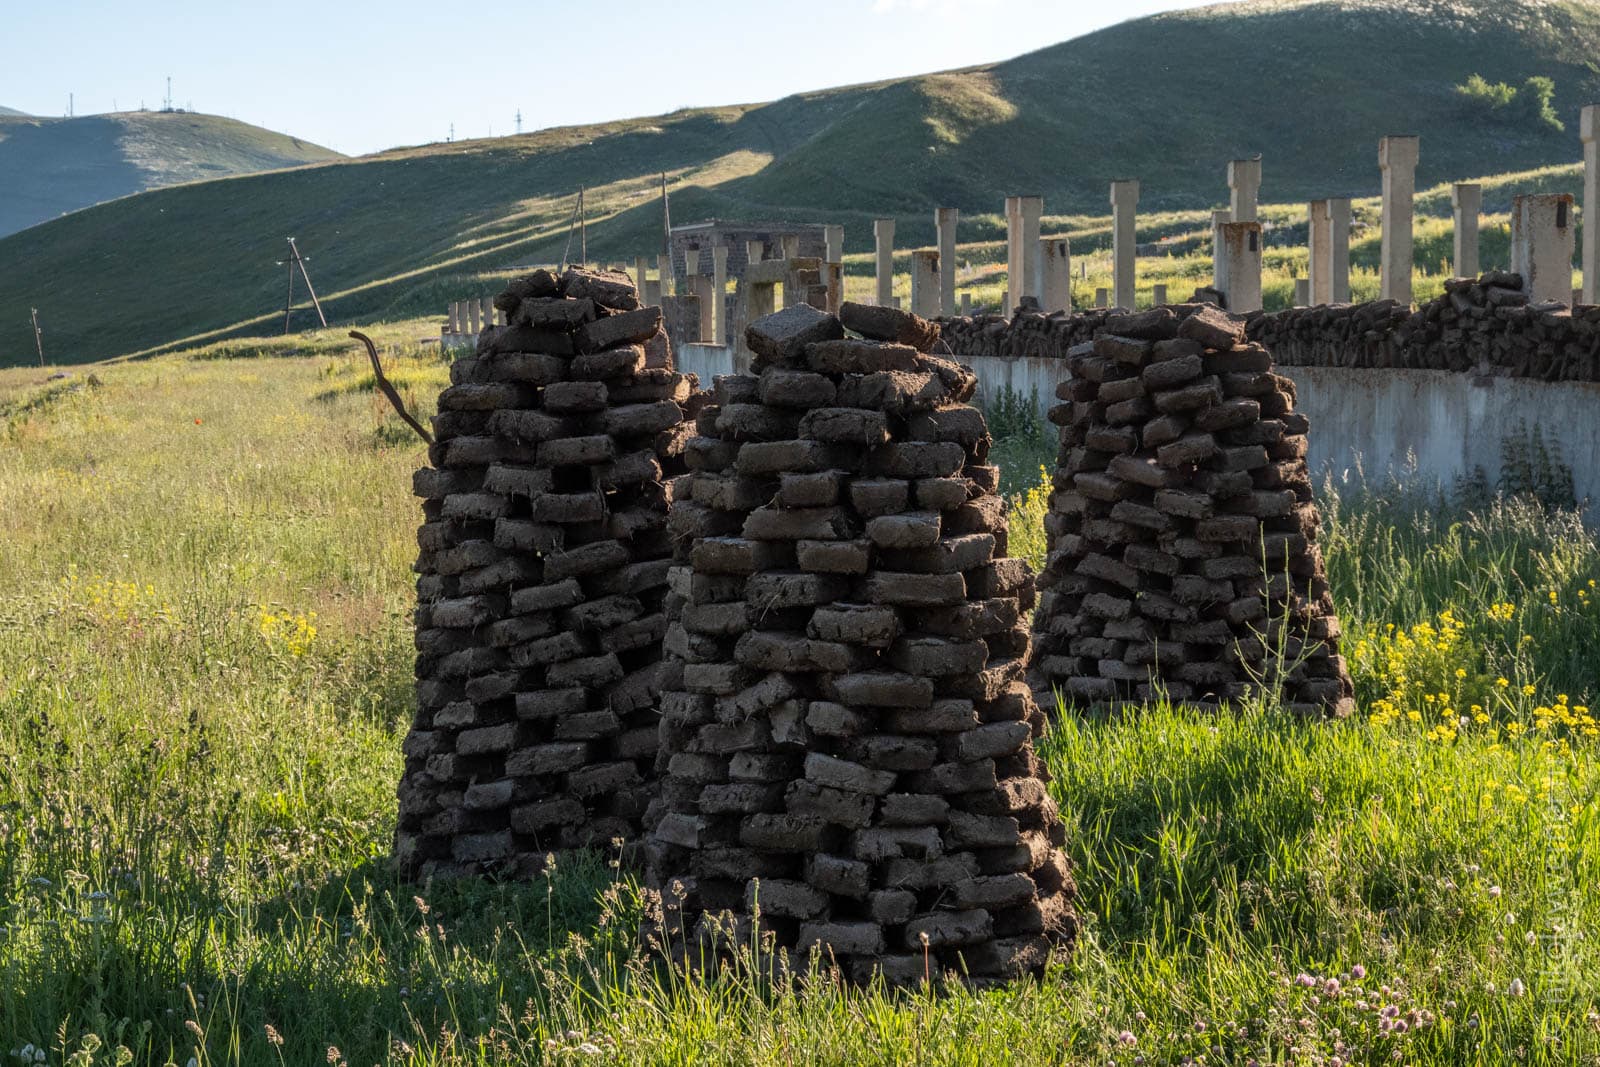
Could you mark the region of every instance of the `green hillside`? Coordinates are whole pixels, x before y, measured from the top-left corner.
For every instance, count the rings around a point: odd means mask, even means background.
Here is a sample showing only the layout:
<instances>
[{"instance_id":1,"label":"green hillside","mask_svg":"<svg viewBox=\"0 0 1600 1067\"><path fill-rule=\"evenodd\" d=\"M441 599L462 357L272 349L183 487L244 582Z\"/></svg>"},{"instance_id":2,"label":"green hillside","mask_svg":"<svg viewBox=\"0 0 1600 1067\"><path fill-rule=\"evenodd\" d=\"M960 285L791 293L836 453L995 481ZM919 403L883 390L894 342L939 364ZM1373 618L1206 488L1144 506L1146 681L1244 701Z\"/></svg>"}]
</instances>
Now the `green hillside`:
<instances>
[{"instance_id":1,"label":"green hillside","mask_svg":"<svg viewBox=\"0 0 1600 1067\"><path fill-rule=\"evenodd\" d=\"M185 112L124 112L68 118L41 118L0 107L0 210L0 234L11 233L93 204L163 186L345 158L337 152L285 135L223 117Z\"/></svg>"},{"instance_id":2,"label":"green hillside","mask_svg":"<svg viewBox=\"0 0 1600 1067\"><path fill-rule=\"evenodd\" d=\"M1109 178L1138 176L1145 214L1207 209L1225 199L1224 161L1260 151L1265 157L1264 201L1290 203L1326 195L1372 195L1378 191L1377 141L1386 132L1422 134L1421 184L1544 167L1578 159L1577 109L1600 96L1600 5L1529 0L1458 0L1454 3L1303 0L1234 4L1140 19L987 67L794 96L769 104L734 106L504 138L407 149L321 166L165 189L95 207L0 240L0 365L33 357L26 309L39 306L51 359L81 361L280 327L283 278L274 266L287 235L299 238L331 316L340 321L434 311L478 273L561 257L575 190L588 186L590 258L623 259L658 247L657 174L673 180L673 218L776 216L844 222L850 253L869 248L872 216L897 215L902 248L932 240L931 208L944 203L963 209L963 242L997 239L1005 194L1043 193L1052 228L1096 231L1083 217L1104 214ZM1474 75L1517 89L1535 75L1553 82L1551 122L1525 107L1469 100L1455 89Z\"/></svg>"}]
</instances>

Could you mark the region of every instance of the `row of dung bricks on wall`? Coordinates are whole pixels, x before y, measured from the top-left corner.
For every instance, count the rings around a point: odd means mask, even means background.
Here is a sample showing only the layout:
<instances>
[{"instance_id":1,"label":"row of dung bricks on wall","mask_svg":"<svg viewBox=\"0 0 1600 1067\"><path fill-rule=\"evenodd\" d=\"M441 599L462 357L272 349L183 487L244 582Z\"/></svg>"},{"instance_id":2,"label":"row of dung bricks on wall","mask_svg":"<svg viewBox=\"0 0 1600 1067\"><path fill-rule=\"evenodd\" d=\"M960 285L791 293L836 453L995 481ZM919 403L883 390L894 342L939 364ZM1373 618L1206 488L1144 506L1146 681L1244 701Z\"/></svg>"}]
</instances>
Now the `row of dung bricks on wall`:
<instances>
[{"instance_id":1,"label":"row of dung bricks on wall","mask_svg":"<svg viewBox=\"0 0 1600 1067\"><path fill-rule=\"evenodd\" d=\"M1554 381L1600 381L1600 306L1582 305L1574 308L1558 303L1530 304L1518 274L1490 271L1478 278L1449 279L1444 294L1414 309L1392 300L1295 308L1274 312L1255 312L1246 316L1247 339L1267 345L1277 365L1445 370ZM989 316L941 320L944 336L954 352L968 358L983 356L1065 358L1068 349L1093 337L1111 311L1097 309L1079 313L1023 311L1011 319Z\"/></svg>"}]
</instances>

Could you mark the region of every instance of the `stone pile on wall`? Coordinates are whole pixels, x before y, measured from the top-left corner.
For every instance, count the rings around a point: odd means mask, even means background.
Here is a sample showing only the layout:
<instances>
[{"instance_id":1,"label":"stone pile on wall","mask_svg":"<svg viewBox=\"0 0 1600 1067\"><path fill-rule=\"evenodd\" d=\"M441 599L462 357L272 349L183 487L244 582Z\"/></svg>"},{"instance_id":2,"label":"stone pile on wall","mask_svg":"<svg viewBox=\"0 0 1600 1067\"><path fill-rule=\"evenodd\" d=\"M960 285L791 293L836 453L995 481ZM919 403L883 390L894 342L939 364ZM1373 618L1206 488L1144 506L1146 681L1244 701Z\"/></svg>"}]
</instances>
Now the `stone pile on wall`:
<instances>
[{"instance_id":1,"label":"stone pile on wall","mask_svg":"<svg viewBox=\"0 0 1600 1067\"><path fill-rule=\"evenodd\" d=\"M880 972L895 983L953 970L987 980L1040 971L1053 943L1071 939L1073 885L1060 847L1065 835L1031 744L1043 721L1024 677L1033 589L1027 565L1006 555L1006 521L982 413L967 404L976 384L970 370L931 354L939 329L908 313L845 303L838 318L802 304L763 318L747 328L753 374L720 377L686 452L692 473L672 512L682 562L673 572L667 652L681 663L680 687L662 696L662 789L648 822L651 882L662 890L668 948L692 961L727 944L749 944L752 915L792 964L804 967L813 948L855 981Z\"/></svg>"},{"instance_id":2,"label":"stone pile on wall","mask_svg":"<svg viewBox=\"0 0 1600 1067\"><path fill-rule=\"evenodd\" d=\"M1091 704L1168 697L1201 704L1245 698L1262 684L1276 685L1285 703L1303 713L1346 715L1353 707L1351 682L1339 649L1340 632L1316 540L1319 520L1306 463L1308 421L1294 411L1294 383L1275 373L1268 350L1245 340L1244 321L1206 304L1183 309L1165 308L1114 318L1116 330L1073 348L1052 420L1061 425L1061 446L1047 530L1048 557L1034 620L1033 680L1043 693L1058 689L1071 701Z\"/></svg>"},{"instance_id":3,"label":"stone pile on wall","mask_svg":"<svg viewBox=\"0 0 1600 1067\"><path fill-rule=\"evenodd\" d=\"M1443 370L1555 381L1600 381L1600 306L1569 307L1558 303L1530 304L1518 274L1491 271L1478 278L1447 280L1445 293L1415 309L1395 300L1303 307L1246 316L1247 338L1268 346L1278 365ZM1074 314L1021 313L1014 319L986 316L940 320L944 336L957 357L1066 358L1068 349L1093 337L1118 310L1098 309ZM1180 315L1191 305L1171 305Z\"/></svg>"},{"instance_id":4,"label":"stone pile on wall","mask_svg":"<svg viewBox=\"0 0 1600 1067\"><path fill-rule=\"evenodd\" d=\"M574 270L558 276L542 270L520 279L495 299L510 324L483 329L475 355L451 365L452 385L440 395L430 462L414 479L426 519L419 531L416 717L406 743L395 856L405 868L420 875L501 870L530 874L552 850L637 838L653 789L661 644L667 625L663 604L673 548L667 530L668 480L683 470L682 449L691 429L693 378L675 373L657 308L641 308L628 275Z\"/></svg>"}]
</instances>

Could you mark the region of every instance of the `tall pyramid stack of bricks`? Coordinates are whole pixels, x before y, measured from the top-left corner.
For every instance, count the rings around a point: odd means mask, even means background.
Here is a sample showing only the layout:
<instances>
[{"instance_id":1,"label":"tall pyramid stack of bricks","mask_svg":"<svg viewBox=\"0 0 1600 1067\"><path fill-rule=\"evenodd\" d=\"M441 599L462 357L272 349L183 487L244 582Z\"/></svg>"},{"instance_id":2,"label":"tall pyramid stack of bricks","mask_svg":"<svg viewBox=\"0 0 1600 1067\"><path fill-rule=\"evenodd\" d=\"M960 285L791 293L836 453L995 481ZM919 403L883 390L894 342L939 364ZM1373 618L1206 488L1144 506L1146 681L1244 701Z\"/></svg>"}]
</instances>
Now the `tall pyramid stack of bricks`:
<instances>
[{"instance_id":1,"label":"tall pyramid stack of bricks","mask_svg":"<svg viewBox=\"0 0 1600 1067\"><path fill-rule=\"evenodd\" d=\"M1294 410L1293 381L1276 374L1267 349L1245 342L1245 322L1208 305L1190 305L1112 316L1096 339L1069 350L1070 379L1057 390L1064 403L1050 413L1063 429L1048 531L1049 554L1034 622L1033 680L1042 701L1058 690L1071 702L1096 703L1167 698L1204 703L1239 700L1266 686L1276 686L1285 704L1307 714L1345 715L1353 708L1352 687L1339 647L1340 633L1316 540L1319 522L1306 462L1308 421Z\"/></svg>"},{"instance_id":2,"label":"tall pyramid stack of bricks","mask_svg":"<svg viewBox=\"0 0 1600 1067\"><path fill-rule=\"evenodd\" d=\"M1065 836L1032 743L1042 719L1024 678L1033 579L1023 561L1006 558L1006 523L982 413L967 404L976 384L970 369L931 353L939 328L899 310L845 304L838 318L802 304L764 318L747 328L754 373L720 378L686 451L692 473L672 512L682 563L673 572L667 652L681 664L678 688L663 694L662 785L647 847L652 883L662 889L668 951L697 960L718 950L718 929L747 944L752 916L793 966L806 966L813 948L850 978L913 982L952 971L984 980L1040 971L1053 945L1071 940L1073 886L1060 846Z\"/></svg>"},{"instance_id":3,"label":"tall pyramid stack of bricks","mask_svg":"<svg viewBox=\"0 0 1600 1067\"><path fill-rule=\"evenodd\" d=\"M456 361L439 402L429 466L415 475L426 518L419 532L416 717L405 746L396 857L412 873L530 873L553 850L638 838L653 788L661 646L667 623L663 607L673 546L666 528L669 480L681 472L695 380L674 371L658 308L642 308L628 275L574 269L558 276L543 269L519 280L495 299L509 325L483 330L475 357Z\"/></svg>"}]
</instances>

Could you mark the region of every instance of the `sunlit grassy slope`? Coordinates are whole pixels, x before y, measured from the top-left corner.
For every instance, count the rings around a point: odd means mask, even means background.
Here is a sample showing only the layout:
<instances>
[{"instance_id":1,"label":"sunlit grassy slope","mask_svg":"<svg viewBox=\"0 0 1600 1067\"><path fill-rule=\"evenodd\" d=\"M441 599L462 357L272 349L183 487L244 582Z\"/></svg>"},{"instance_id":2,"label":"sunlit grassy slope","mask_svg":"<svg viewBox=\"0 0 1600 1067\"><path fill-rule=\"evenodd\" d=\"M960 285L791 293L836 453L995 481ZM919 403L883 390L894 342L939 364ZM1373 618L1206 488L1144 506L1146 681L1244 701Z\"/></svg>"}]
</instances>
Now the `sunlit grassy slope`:
<instances>
[{"instance_id":1,"label":"sunlit grassy slope","mask_svg":"<svg viewBox=\"0 0 1600 1067\"><path fill-rule=\"evenodd\" d=\"M873 216L898 217L897 243L906 249L930 242L936 204L962 208L964 242L998 238L1002 198L1018 191L1044 195L1051 224L1104 214L1108 179L1138 176L1146 215L1205 210L1225 199L1224 163L1237 154L1265 154L1264 200L1292 205L1314 196L1375 194L1377 140L1391 131L1422 134L1422 185L1569 163L1578 157L1577 108L1600 95L1591 57L1600 49L1600 8L1590 3L1462 0L1449 4L1360 0L1253 1L1136 20L983 68L800 95L767 104L731 106L490 140L402 149L348 162L163 190L91 209L0 241L0 365L27 361L32 348L27 309L40 307L55 360L79 362L236 332L270 332L284 281L273 266L288 235L299 238L332 314L342 321L435 310L482 272L562 258L576 189L588 186L590 257L622 260L658 249L661 219L655 184L663 171L673 185L673 218L753 217L842 222L852 254L868 250ZM1516 85L1535 73L1555 80L1557 111L1567 130L1491 116L1463 105L1452 87L1474 73ZM1064 22L1026 27L1041 45L1071 32Z\"/></svg>"},{"instance_id":2,"label":"sunlit grassy slope","mask_svg":"<svg viewBox=\"0 0 1600 1067\"><path fill-rule=\"evenodd\" d=\"M402 739L410 713L413 534L421 514L408 485L424 451L374 394L366 361L336 330L263 344L236 343L49 380L37 370L0 370L0 1058L10 1063L803 1064L1429 1064L1592 1064L1599 1053L1600 772L1589 704L1598 694L1600 545L1573 517L1518 503L1467 507L1403 492L1323 494L1329 570L1363 706L1350 722L1309 725L1260 708L1218 715L1162 706L1111 721L1066 715L1043 745L1068 829L1084 924L1079 947L1039 984L932 996L846 991L830 981L775 990L741 972L689 982L659 972L639 950L640 892L630 876L577 856L534 884L406 885L387 871ZM376 326L395 383L425 415L447 374L437 356L408 343L422 325ZM1047 444L1001 446L1012 484L1031 485ZM1038 495L1015 500L1012 543L1025 552L1040 542Z\"/></svg>"}]
</instances>

